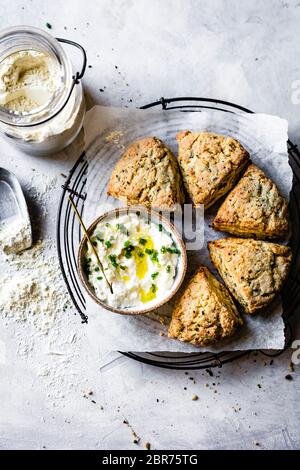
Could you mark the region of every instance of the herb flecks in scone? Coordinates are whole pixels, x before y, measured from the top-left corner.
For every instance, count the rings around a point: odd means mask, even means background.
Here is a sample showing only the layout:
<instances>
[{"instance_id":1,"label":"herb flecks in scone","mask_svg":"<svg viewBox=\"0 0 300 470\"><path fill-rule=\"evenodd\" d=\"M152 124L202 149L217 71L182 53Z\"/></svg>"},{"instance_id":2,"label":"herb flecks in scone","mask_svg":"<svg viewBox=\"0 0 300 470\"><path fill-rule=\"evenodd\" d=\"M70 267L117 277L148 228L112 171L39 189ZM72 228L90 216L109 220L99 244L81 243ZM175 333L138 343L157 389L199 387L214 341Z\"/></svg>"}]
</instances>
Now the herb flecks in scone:
<instances>
[{"instance_id":1,"label":"herb flecks in scone","mask_svg":"<svg viewBox=\"0 0 300 470\"><path fill-rule=\"evenodd\" d=\"M228 136L205 132L199 132L184 131L178 133L176 138L179 146L178 160L186 189L190 196L196 206L203 204L207 208L212 205L232 188L249 161L249 154L238 141Z\"/></svg>"},{"instance_id":2,"label":"herb flecks in scone","mask_svg":"<svg viewBox=\"0 0 300 470\"><path fill-rule=\"evenodd\" d=\"M234 234L247 237L268 238L281 238L285 236L288 230L288 206L287 202L281 194L273 181L259 168L255 165L251 164L236 186L230 193L220 207L213 223L213 228L217 230L224 231Z\"/></svg>"},{"instance_id":3,"label":"herb flecks in scone","mask_svg":"<svg viewBox=\"0 0 300 470\"><path fill-rule=\"evenodd\" d=\"M228 291L210 272L207 267L201 266L189 282L181 297L178 300L172 315L172 319L169 329L169 337L173 338L196 345L201 346L216 342L229 336L233 335L239 325L242 324L242 320L232 299Z\"/></svg>"},{"instance_id":4,"label":"herb flecks in scone","mask_svg":"<svg viewBox=\"0 0 300 470\"><path fill-rule=\"evenodd\" d=\"M289 247L273 243L251 239L231 238L221 239L208 243L211 260L215 266L232 294L243 307L246 312L250 314L257 312L270 303L280 291L288 274L292 258L292 253Z\"/></svg>"},{"instance_id":5,"label":"herb flecks in scone","mask_svg":"<svg viewBox=\"0 0 300 470\"><path fill-rule=\"evenodd\" d=\"M125 200L132 205L140 205L165 210L174 210L178 204L182 204L184 200L181 177L177 162L171 151L166 147L162 141L155 137L149 137L136 141L130 145L117 163L112 173L108 188L108 194L120 200Z\"/></svg>"}]
</instances>

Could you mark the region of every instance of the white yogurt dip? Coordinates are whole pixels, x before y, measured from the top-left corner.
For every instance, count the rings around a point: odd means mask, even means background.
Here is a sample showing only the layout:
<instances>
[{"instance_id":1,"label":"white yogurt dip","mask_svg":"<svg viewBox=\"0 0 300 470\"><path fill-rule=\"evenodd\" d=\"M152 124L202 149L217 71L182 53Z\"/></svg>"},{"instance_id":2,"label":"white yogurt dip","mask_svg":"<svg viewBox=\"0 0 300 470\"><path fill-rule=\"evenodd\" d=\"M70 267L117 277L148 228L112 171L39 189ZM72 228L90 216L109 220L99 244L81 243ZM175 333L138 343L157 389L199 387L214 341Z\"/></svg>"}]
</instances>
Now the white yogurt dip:
<instances>
[{"instance_id":1,"label":"white yogurt dip","mask_svg":"<svg viewBox=\"0 0 300 470\"><path fill-rule=\"evenodd\" d=\"M160 224L149 222L144 218L133 213L129 213L112 219L108 222L104 220L99 223L91 235L91 239L105 270L106 277L112 285L113 293L111 293L108 285L104 278L91 247L87 245L84 268L89 282L94 289L97 297L108 305L117 308L135 308L148 307L150 303L157 303L166 296L174 284L179 258L181 254L170 233Z\"/></svg>"}]
</instances>

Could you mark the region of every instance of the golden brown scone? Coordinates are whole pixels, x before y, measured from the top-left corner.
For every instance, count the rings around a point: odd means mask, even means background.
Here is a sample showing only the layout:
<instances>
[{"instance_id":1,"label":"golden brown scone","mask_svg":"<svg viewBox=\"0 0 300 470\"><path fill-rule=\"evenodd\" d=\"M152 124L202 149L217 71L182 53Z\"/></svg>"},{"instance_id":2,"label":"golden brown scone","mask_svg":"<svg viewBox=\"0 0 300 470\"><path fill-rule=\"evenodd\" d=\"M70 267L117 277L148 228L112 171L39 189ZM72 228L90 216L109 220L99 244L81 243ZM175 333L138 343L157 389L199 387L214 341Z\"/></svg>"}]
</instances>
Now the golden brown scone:
<instances>
[{"instance_id":1,"label":"golden brown scone","mask_svg":"<svg viewBox=\"0 0 300 470\"><path fill-rule=\"evenodd\" d=\"M176 138L179 146L178 159L186 189L190 196L196 206L203 204L207 208L213 204L233 187L237 179L247 165L249 160L249 154L238 141L228 136L205 132L199 132L184 131L178 133Z\"/></svg>"},{"instance_id":2,"label":"golden brown scone","mask_svg":"<svg viewBox=\"0 0 300 470\"><path fill-rule=\"evenodd\" d=\"M236 186L229 194L219 209L213 223L213 228L217 230L224 231L234 234L247 237L268 238L281 238L285 236L288 231L288 206L287 202L281 194L273 181L259 168L255 165L251 164L246 171Z\"/></svg>"},{"instance_id":3,"label":"golden brown scone","mask_svg":"<svg viewBox=\"0 0 300 470\"><path fill-rule=\"evenodd\" d=\"M182 295L176 303L172 316L172 320L169 327L168 336L182 341L201 346L216 342L234 334L239 324L242 324L242 320L230 295L226 288L212 275L207 267L201 266L190 280Z\"/></svg>"},{"instance_id":4,"label":"golden brown scone","mask_svg":"<svg viewBox=\"0 0 300 470\"><path fill-rule=\"evenodd\" d=\"M215 266L232 294L243 307L246 312L251 314L256 312L270 303L280 291L288 274L292 258L292 253L289 247L273 243L251 239L231 238L225 238L208 243L211 260Z\"/></svg>"},{"instance_id":5,"label":"golden brown scone","mask_svg":"<svg viewBox=\"0 0 300 470\"><path fill-rule=\"evenodd\" d=\"M116 198L127 201L131 205L139 205L167 210L171 210L175 208L177 204L182 204L184 200L181 177L177 162L171 151L166 147L162 141L155 137L147 137L131 144L124 153L121 158L117 163L112 173L108 188L108 194Z\"/></svg>"}]
</instances>

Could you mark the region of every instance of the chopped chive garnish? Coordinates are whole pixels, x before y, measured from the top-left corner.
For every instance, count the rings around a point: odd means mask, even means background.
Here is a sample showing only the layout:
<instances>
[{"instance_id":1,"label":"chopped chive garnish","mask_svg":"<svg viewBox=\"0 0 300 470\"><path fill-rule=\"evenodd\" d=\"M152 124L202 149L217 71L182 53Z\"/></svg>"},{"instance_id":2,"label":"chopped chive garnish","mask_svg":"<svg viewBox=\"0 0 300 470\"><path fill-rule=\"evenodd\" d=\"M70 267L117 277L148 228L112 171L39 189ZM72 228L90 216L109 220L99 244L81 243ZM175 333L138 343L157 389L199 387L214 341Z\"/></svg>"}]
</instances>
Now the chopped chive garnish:
<instances>
[{"instance_id":1,"label":"chopped chive garnish","mask_svg":"<svg viewBox=\"0 0 300 470\"><path fill-rule=\"evenodd\" d=\"M158 251L154 249L147 249L146 247L145 251L150 257L151 261L154 262L158 262Z\"/></svg>"},{"instance_id":2,"label":"chopped chive garnish","mask_svg":"<svg viewBox=\"0 0 300 470\"><path fill-rule=\"evenodd\" d=\"M119 264L117 262L117 255L113 254L114 255L109 255L109 257L108 257L114 267L118 267Z\"/></svg>"},{"instance_id":3,"label":"chopped chive garnish","mask_svg":"<svg viewBox=\"0 0 300 470\"><path fill-rule=\"evenodd\" d=\"M94 246L97 246L97 241L95 240L92 242Z\"/></svg>"},{"instance_id":4,"label":"chopped chive garnish","mask_svg":"<svg viewBox=\"0 0 300 470\"><path fill-rule=\"evenodd\" d=\"M121 233L126 235L129 236L129 232L123 223L119 224L116 225L117 229L119 229Z\"/></svg>"},{"instance_id":5,"label":"chopped chive garnish","mask_svg":"<svg viewBox=\"0 0 300 470\"><path fill-rule=\"evenodd\" d=\"M158 227L159 227L159 231L162 232L163 228L162 224L159 224Z\"/></svg>"},{"instance_id":6,"label":"chopped chive garnish","mask_svg":"<svg viewBox=\"0 0 300 470\"><path fill-rule=\"evenodd\" d=\"M105 244L107 248L110 248L112 245L110 241L105 241Z\"/></svg>"},{"instance_id":7,"label":"chopped chive garnish","mask_svg":"<svg viewBox=\"0 0 300 470\"><path fill-rule=\"evenodd\" d=\"M159 274L160 273L156 272L152 274L151 275L152 279L154 280Z\"/></svg>"},{"instance_id":8,"label":"chopped chive garnish","mask_svg":"<svg viewBox=\"0 0 300 470\"><path fill-rule=\"evenodd\" d=\"M140 244L145 245L146 245L147 241L146 239L142 238L140 238L139 241Z\"/></svg>"},{"instance_id":9,"label":"chopped chive garnish","mask_svg":"<svg viewBox=\"0 0 300 470\"><path fill-rule=\"evenodd\" d=\"M99 272L100 268L98 266L94 268L94 270L95 272Z\"/></svg>"},{"instance_id":10,"label":"chopped chive garnish","mask_svg":"<svg viewBox=\"0 0 300 470\"><path fill-rule=\"evenodd\" d=\"M126 266L120 265L120 269L122 270L126 270Z\"/></svg>"},{"instance_id":11,"label":"chopped chive garnish","mask_svg":"<svg viewBox=\"0 0 300 470\"><path fill-rule=\"evenodd\" d=\"M132 252L135 248L131 243L129 240L125 241L124 244L125 254L124 254L127 259L131 258L132 254Z\"/></svg>"},{"instance_id":12,"label":"chopped chive garnish","mask_svg":"<svg viewBox=\"0 0 300 470\"><path fill-rule=\"evenodd\" d=\"M166 268L167 273L170 273L171 269L171 267L169 264Z\"/></svg>"},{"instance_id":13,"label":"chopped chive garnish","mask_svg":"<svg viewBox=\"0 0 300 470\"><path fill-rule=\"evenodd\" d=\"M104 278L100 276L99 277L98 275L97 280L102 280Z\"/></svg>"},{"instance_id":14,"label":"chopped chive garnish","mask_svg":"<svg viewBox=\"0 0 300 470\"><path fill-rule=\"evenodd\" d=\"M145 256L145 254L141 251L139 251L138 254L139 257L141 258Z\"/></svg>"},{"instance_id":15,"label":"chopped chive garnish","mask_svg":"<svg viewBox=\"0 0 300 470\"><path fill-rule=\"evenodd\" d=\"M108 222L104 225L107 227L111 226L110 225Z\"/></svg>"},{"instance_id":16,"label":"chopped chive garnish","mask_svg":"<svg viewBox=\"0 0 300 470\"><path fill-rule=\"evenodd\" d=\"M151 291L152 293L156 293L157 289L157 286L154 284L152 284L151 287Z\"/></svg>"},{"instance_id":17,"label":"chopped chive garnish","mask_svg":"<svg viewBox=\"0 0 300 470\"><path fill-rule=\"evenodd\" d=\"M160 250L162 254L166 253L166 247L164 246L162 246Z\"/></svg>"},{"instance_id":18,"label":"chopped chive garnish","mask_svg":"<svg viewBox=\"0 0 300 470\"><path fill-rule=\"evenodd\" d=\"M180 250L176 247L168 247L167 250L169 253L175 254L179 254L177 255L181 254Z\"/></svg>"}]
</instances>

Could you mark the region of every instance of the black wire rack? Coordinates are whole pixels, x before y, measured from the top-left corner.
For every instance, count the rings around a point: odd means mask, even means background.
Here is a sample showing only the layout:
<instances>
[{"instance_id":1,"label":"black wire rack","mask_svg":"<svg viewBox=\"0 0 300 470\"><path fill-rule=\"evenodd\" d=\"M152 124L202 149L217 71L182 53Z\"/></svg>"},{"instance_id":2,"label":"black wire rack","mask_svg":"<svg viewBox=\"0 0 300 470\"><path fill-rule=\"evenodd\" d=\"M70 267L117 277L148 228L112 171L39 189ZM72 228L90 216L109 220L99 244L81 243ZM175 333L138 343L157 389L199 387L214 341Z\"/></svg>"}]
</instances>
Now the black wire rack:
<instances>
[{"instance_id":1,"label":"black wire rack","mask_svg":"<svg viewBox=\"0 0 300 470\"><path fill-rule=\"evenodd\" d=\"M57 243L58 255L61 269L67 288L75 307L81 318L82 323L87 323L88 319L85 306L85 300L77 269L77 254L80 241L82 236L80 227L68 199L68 194L72 195L75 204L82 216L86 197L86 176L88 165L84 151L71 170L64 185L58 209L57 226ZM283 306L283 317L285 322L287 339L285 349L281 351L268 352L260 351L264 355L273 357L282 353L290 344L293 338L292 328L290 326L291 320L295 315L300 304L300 189L300 154L295 144L288 140L288 148L290 163L294 176L293 187L290 197L290 212L293 229L290 244L294 255L293 263L288 280L282 292ZM220 367L224 364L242 357L249 353L248 351L221 352L217 354L208 352L180 353L146 352L148 353L124 352L119 352L124 355L140 362L163 368L174 369L199 369L215 367ZM221 100L193 97L180 97L176 98L164 98L141 107L145 110L154 107L161 107L166 112L171 109L200 112L207 109L217 110L221 112L240 113L253 113L253 111L239 105Z\"/></svg>"}]
</instances>

